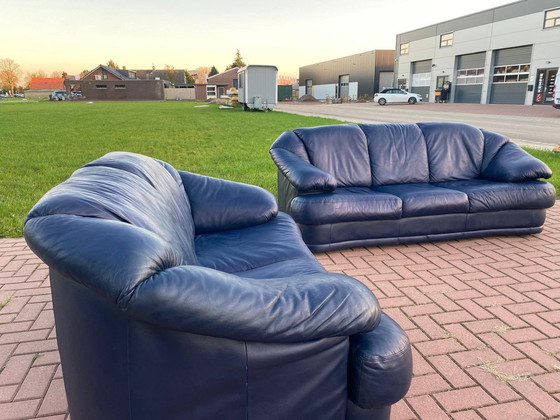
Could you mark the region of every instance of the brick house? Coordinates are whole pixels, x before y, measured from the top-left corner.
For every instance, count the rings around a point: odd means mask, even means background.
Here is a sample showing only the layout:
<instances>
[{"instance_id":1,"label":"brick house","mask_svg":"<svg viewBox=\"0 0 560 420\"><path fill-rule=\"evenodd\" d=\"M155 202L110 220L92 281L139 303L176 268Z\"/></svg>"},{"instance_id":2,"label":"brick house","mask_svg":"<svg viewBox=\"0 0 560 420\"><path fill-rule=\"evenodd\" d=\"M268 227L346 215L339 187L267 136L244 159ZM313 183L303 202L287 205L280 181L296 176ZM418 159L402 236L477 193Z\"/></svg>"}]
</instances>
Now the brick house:
<instances>
[{"instance_id":1,"label":"brick house","mask_svg":"<svg viewBox=\"0 0 560 420\"><path fill-rule=\"evenodd\" d=\"M87 99L94 100L164 100L164 80L143 80L138 78L135 71L131 70L120 70L104 65L100 65L85 75L79 81L71 80L66 80L64 83L65 89L70 92L80 90Z\"/></svg>"},{"instance_id":2,"label":"brick house","mask_svg":"<svg viewBox=\"0 0 560 420\"><path fill-rule=\"evenodd\" d=\"M238 68L234 68L213 76L209 76L206 83L184 84L176 83L173 88L173 92L168 95L166 93L166 98L170 99L176 96L185 99L191 99L204 101L208 100L221 99L225 98L229 89L238 87L238 81L237 74ZM186 90L190 91L194 89L194 94L189 92L189 96L181 95L181 93Z\"/></svg>"}]
</instances>

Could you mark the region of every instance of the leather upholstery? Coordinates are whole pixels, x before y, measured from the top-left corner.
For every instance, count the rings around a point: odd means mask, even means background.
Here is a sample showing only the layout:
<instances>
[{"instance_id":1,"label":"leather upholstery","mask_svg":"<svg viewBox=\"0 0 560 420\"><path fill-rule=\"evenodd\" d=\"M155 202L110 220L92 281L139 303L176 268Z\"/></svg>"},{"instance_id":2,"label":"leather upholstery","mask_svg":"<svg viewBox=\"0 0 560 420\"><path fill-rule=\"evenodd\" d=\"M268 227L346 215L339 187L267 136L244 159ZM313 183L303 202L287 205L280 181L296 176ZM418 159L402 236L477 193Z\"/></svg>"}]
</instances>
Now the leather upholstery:
<instances>
[{"instance_id":1,"label":"leather upholstery","mask_svg":"<svg viewBox=\"0 0 560 420\"><path fill-rule=\"evenodd\" d=\"M281 135L271 148L271 155L278 168L278 201L280 210L289 213L297 223L309 248L315 252L351 246L443 240L489 235L527 234L541 232L545 210L554 204L556 194L552 185L539 179L553 175L547 165L530 155L503 135L460 123L429 122L414 124L371 124L326 126L294 130ZM320 184L314 175L309 183L305 179L315 161L320 161L322 185L326 185L329 176L336 180L328 188L300 189L300 185ZM360 159L358 155L366 148L367 155ZM367 185L367 170L371 177L371 185ZM358 129L365 135L366 145L359 134ZM508 219L504 220L502 212L508 212Z\"/></svg>"},{"instance_id":2,"label":"leather upholstery","mask_svg":"<svg viewBox=\"0 0 560 420\"><path fill-rule=\"evenodd\" d=\"M371 419L388 420L391 404L405 396L412 373L412 362L406 355L405 333L381 311L376 298L365 285L346 275L326 273L304 244L294 220L279 211L271 194L259 188L176 170L167 163L136 154L120 152L109 154L76 171L70 178L47 193L30 212L25 224L25 236L32 250L49 265L58 342L71 417L79 419L261 419L359 419L348 408L348 369L358 372L361 395L355 400ZM369 347L360 350L361 358L380 359L378 369L362 369L348 361L354 342L349 338L364 335ZM398 370L386 356L391 352L402 352ZM389 389L383 382L393 375L400 376ZM369 409L369 400L383 407Z\"/></svg>"},{"instance_id":3,"label":"leather upholstery","mask_svg":"<svg viewBox=\"0 0 560 420\"><path fill-rule=\"evenodd\" d=\"M309 160L312 165L335 177L338 186L344 187L355 186L371 186L371 172L369 168L369 158L367 150L367 140L362 130L353 125L340 125L332 127L319 127L295 129L294 133L300 138L305 145Z\"/></svg>"},{"instance_id":4,"label":"leather upholstery","mask_svg":"<svg viewBox=\"0 0 560 420\"><path fill-rule=\"evenodd\" d=\"M362 124L358 126L363 130L368 140L368 148L371 165L372 181L372 186L378 186L405 183L424 183L429 181L429 169L426 143L421 130L417 125L409 124Z\"/></svg>"}]
</instances>

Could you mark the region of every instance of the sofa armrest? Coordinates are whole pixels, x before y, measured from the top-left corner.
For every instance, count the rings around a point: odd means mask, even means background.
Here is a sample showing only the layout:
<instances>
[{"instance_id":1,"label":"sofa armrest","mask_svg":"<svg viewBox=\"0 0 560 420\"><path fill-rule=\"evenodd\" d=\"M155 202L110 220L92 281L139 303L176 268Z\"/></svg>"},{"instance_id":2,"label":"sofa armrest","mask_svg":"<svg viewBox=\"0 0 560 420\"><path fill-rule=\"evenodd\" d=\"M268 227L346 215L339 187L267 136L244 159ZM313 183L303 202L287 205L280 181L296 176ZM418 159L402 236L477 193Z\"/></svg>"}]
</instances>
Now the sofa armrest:
<instances>
[{"instance_id":1,"label":"sofa armrest","mask_svg":"<svg viewBox=\"0 0 560 420\"><path fill-rule=\"evenodd\" d=\"M377 327L381 311L376 298L367 287L354 279L340 274L321 273L285 278L251 279L199 266L179 266L162 271L138 285L126 307L128 313L145 321L164 327L199 334L245 341L268 342L299 342L337 336L348 336Z\"/></svg>"},{"instance_id":2,"label":"sofa armrest","mask_svg":"<svg viewBox=\"0 0 560 420\"><path fill-rule=\"evenodd\" d=\"M133 317L161 327L197 334L248 341L269 342L296 342L336 336L347 336L375 328L379 322L380 310L377 299L365 285L345 275L322 273L285 278L252 279L246 278L204 267L182 264L181 259L166 241L147 230L122 222L69 215L53 215L33 218L26 221L25 237L31 248L45 263L65 277L94 291Z\"/></svg>"},{"instance_id":3,"label":"sofa armrest","mask_svg":"<svg viewBox=\"0 0 560 420\"><path fill-rule=\"evenodd\" d=\"M265 223L277 215L278 209L274 196L262 188L247 184L214 178L183 171L179 171L185 190L190 202L195 228L197 234L213 232L246 227Z\"/></svg>"},{"instance_id":4,"label":"sofa armrest","mask_svg":"<svg viewBox=\"0 0 560 420\"><path fill-rule=\"evenodd\" d=\"M481 174L482 178L493 181L506 182L519 182L535 180L542 178L551 178L552 172L546 164L534 157L512 142L506 142L500 149Z\"/></svg>"},{"instance_id":5,"label":"sofa armrest","mask_svg":"<svg viewBox=\"0 0 560 420\"><path fill-rule=\"evenodd\" d=\"M388 406L395 403L404 397L409 389L412 378L412 354L409 340L406 334L397 323L386 314L382 313L379 325L373 331L352 336L350 340L349 383L349 399L358 406L364 409L378 408Z\"/></svg>"},{"instance_id":6,"label":"sofa armrest","mask_svg":"<svg viewBox=\"0 0 560 420\"><path fill-rule=\"evenodd\" d=\"M279 148L274 148L270 150L272 158L282 173L297 190L302 193L321 192L330 192L336 189L337 185L336 179L330 174L301 159L297 155L290 151Z\"/></svg>"}]
</instances>

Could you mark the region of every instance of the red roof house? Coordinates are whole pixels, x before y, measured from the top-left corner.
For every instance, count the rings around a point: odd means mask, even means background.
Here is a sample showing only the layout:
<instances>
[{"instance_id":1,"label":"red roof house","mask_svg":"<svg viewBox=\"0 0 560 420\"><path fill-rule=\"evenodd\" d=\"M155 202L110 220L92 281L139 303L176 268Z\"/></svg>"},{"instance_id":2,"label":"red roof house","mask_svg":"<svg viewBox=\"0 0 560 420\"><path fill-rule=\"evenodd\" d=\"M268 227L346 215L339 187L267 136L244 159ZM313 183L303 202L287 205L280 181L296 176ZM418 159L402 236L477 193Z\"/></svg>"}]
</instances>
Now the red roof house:
<instances>
[{"instance_id":1,"label":"red roof house","mask_svg":"<svg viewBox=\"0 0 560 420\"><path fill-rule=\"evenodd\" d=\"M30 90L64 90L64 78L40 78L32 77L30 84Z\"/></svg>"}]
</instances>

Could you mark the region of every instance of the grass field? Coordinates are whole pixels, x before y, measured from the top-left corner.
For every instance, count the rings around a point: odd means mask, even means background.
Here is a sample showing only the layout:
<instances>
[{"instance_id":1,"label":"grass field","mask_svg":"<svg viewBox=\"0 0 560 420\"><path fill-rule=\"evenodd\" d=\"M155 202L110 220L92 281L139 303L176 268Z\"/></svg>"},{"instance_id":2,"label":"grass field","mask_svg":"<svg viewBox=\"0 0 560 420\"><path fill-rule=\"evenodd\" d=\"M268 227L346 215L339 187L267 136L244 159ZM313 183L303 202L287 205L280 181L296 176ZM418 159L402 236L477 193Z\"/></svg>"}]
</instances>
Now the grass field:
<instances>
[{"instance_id":1,"label":"grass field","mask_svg":"<svg viewBox=\"0 0 560 420\"><path fill-rule=\"evenodd\" d=\"M334 120L298 116L277 112L244 112L239 109L220 110L216 105L199 108L192 102L174 102L64 102L0 103L0 237L20 237L23 233L23 221L29 210L47 190L69 177L74 170L110 151L130 151L158 158L170 163L177 168L202 174L258 185L272 192L276 191L276 168L269 155L270 145L283 131L298 127L338 123Z\"/></svg>"},{"instance_id":2,"label":"grass field","mask_svg":"<svg viewBox=\"0 0 560 420\"><path fill-rule=\"evenodd\" d=\"M0 237L22 237L24 216L45 192L68 177L76 169L110 151L127 151L140 153L167 161L177 168L202 174L258 185L276 193L276 168L268 153L270 145L283 131L298 127L340 123L334 120L294 115L278 112L243 112L239 109L220 110L216 105L199 108L193 102L175 102L43 102L13 102L0 104ZM560 173L560 156L548 152L530 151L549 164L555 173ZM559 175L553 181L560 192Z\"/></svg>"}]
</instances>

